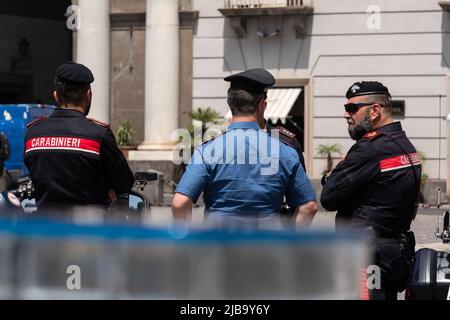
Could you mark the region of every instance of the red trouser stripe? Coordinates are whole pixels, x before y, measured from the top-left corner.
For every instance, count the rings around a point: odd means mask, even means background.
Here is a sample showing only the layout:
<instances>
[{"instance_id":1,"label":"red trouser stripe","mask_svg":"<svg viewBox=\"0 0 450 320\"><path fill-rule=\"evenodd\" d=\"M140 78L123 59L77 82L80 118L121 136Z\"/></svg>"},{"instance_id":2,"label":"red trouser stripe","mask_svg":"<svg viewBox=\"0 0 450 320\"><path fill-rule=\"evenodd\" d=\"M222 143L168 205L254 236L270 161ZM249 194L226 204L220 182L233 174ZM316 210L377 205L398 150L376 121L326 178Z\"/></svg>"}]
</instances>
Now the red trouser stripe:
<instances>
[{"instance_id":1,"label":"red trouser stripe","mask_svg":"<svg viewBox=\"0 0 450 320\"><path fill-rule=\"evenodd\" d=\"M367 273L366 269L362 268L360 270L360 300L369 300L369 293L367 285Z\"/></svg>"}]
</instances>

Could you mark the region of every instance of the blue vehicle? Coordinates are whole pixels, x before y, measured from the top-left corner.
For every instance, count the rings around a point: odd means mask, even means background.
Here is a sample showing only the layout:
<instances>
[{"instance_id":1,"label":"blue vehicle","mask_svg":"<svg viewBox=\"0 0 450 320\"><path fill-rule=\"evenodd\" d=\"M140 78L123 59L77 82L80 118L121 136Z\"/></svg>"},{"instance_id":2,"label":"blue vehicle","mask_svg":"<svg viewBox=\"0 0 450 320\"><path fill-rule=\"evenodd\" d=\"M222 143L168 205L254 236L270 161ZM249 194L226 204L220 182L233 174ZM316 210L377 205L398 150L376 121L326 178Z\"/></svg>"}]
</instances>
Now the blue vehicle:
<instances>
[{"instance_id":1,"label":"blue vehicle","mask_svg":"<svg viewBox=\"0 0 450 320\"><path fill-rule=\"evenodd\" d=\"M10 159L5 162L5 168L9 171L19 171L21 176L29 174L24 164L24 160L23 153L25 145L24 144L24 140L27 124L42 116L50 115L56 107L52 105L32 104L19 104L15 105L0 105L0 133L3 133L8 139L10 146Z\"/></svg>"}]
</instances>

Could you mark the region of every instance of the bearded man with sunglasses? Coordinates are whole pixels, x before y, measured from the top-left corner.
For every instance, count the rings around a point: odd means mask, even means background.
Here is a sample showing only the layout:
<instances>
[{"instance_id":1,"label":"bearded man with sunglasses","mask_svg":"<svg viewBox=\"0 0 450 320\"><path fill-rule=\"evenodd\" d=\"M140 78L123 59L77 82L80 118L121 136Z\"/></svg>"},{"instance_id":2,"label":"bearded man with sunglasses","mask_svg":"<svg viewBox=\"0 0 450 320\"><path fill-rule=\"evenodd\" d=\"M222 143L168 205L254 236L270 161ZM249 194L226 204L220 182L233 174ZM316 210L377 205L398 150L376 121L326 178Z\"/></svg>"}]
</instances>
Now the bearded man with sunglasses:
<instances>
[{"instance_id":1,"label":"bearded man with sunglasses","mask_svg":"<svg viewBox=\"0 0 450 320\"><path fill-rule=\"evenodd\" d=\"M350 149L345 157L330 174L322 179L323 189L321 196L321 204L327 210L336 211L336 229L347 227L370 233L372 235L375 254L372 264L378 266L381 273L381 286L368 286L369 299L397 299L397 293L405 289L411 267L411 259L414 254L414 236L409 229L417 210L417 203L420 186L421 166L416 150L404 132L400 122L393 122L391 96L387 88L379 82L363 82L355 82L347 91L344 117L347 121L349 134L356 142Z\"/></svg>"}]
</instances>

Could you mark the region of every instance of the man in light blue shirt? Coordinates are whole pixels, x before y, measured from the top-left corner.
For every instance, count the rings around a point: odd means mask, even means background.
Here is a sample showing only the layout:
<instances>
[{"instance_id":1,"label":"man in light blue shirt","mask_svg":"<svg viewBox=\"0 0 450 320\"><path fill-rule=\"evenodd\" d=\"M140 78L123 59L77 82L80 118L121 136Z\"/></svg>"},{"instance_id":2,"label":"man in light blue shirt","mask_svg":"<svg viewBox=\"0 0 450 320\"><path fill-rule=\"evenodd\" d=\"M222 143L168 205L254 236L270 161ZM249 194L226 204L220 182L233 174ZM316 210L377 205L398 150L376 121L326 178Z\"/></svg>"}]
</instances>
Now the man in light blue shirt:
<instances>
[{"instance_id":1,"label":"man in light blue shirt","mask_svg":"<svg viewBox=\"0 0 450 320\"><path fill-rule=\"evenodd\" d=\"M301 164L297 151L290 145L277 139L278 132L274 132L270 135L260 129L265 127L264 114L268 88L276 82L273 76L264 69L253 69L224 78L231 83L228 93L228 102L233 116L232 123L225 133L201 145L195 152L175 192L173 203L173 213L175 218L185 219L191 215L192 203L197 201L202 191L204 195L205 213L209 216L222 217L241 217L255 219L278 216L284 196L289 205L295 209L295 219L298 226L309 226L317 210L316 196Z\"/></svg>"}]
</instances>

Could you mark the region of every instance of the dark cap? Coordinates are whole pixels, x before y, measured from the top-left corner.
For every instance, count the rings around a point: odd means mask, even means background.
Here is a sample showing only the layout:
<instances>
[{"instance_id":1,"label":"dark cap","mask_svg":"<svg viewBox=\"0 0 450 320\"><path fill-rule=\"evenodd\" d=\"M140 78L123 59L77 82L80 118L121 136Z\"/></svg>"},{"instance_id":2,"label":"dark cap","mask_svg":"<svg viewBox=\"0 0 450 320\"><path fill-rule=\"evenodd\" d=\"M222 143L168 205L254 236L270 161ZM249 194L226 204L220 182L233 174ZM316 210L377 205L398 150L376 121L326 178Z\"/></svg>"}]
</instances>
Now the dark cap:
<instances>
[{"instance_id":1,"label":"dark cap","mask_svg":"<svg viewBox=\"0 0 450 320\"><path fill-rule=\"evenodd\" d=\"M349 99L356 96L373 95L375 95L380 94L385 95L391 98L391 96L389 92L387 87L385 87L382 83L375 81L363 81L361 82L355 82L355 83L351 85L346 94L346 98Z\"/></svg>"},{"instance_id":2,"label":"dark cap","mask_svg":"<svg viewBox=\"0 0 450 320\"><path fill-rule=\"evenodd\" d=\"M76 62L69 61L59 66L56 71L56 78L61 81L64 81L89 84L94 81L94 77L91 71L84 65L75 63Z\"/></svg>"},{"instance_id":3,"label":"dark cap","mask_svg":"<svg viewBox=\"0 0 450 320\"><path fill-rule=\"evenodd\" d=\"M267 93L269 87L273 86L275 82L275 78L267 71L263 69L252 69L243 72L226 77L224 80L231 83L229 88L236 89L242 89L247 91L263 93Z\"/></svg>"}]
</instances>

